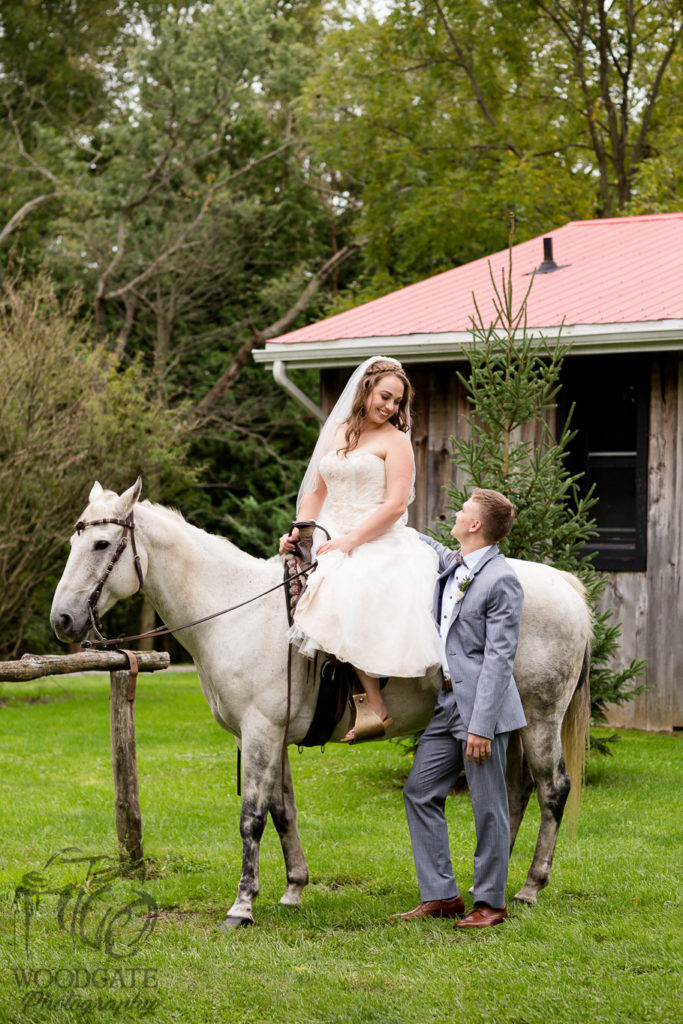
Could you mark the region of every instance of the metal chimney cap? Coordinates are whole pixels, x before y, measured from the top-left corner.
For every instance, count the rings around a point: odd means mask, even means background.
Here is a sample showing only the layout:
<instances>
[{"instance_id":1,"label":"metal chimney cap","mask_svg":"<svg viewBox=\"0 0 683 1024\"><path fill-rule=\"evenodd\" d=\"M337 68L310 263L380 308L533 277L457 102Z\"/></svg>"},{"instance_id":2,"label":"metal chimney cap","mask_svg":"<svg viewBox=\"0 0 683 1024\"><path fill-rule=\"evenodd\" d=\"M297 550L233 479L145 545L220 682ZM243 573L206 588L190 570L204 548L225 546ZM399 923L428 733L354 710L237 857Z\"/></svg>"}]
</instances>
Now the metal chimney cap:
<instances>
[{"instance_id":1,"label":"metal chimney cap","mask_svg":"<svg viewBox=\"0 0 683 1024\"><path fill-rule=\"evenodd\" d=\"M555 261L553 255L553 240L551 236L543 237L543 249L544 257L543 262L533 271L523 276L530 276L530 274L547 274L562 269L569 265L558 265Z\"/></svg>"}]
</instances>

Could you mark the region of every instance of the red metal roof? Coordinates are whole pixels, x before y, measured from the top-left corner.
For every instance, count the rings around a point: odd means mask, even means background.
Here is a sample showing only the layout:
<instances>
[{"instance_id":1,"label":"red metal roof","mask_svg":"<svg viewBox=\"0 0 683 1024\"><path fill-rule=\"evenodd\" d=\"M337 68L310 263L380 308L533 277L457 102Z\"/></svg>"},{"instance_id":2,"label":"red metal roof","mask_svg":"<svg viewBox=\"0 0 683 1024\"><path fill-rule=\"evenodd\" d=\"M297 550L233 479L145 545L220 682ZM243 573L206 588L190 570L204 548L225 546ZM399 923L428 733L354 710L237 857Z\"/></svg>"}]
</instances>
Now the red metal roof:
<instances>
[{"instance_id":1,"label":"red metal roof","mask_svg":"<svg viewBox=\"0 0 683 1024\"><path fill-rule=\"evenodd\" d=\"M553 258L560 270L535 276L528 302L528 327L547 328L559 325L643 323L683 319L683 212L666 214L572 222L536 238L512 247L513 304L517 309L531 281L529 274L543 262L543 237L553 238ZM495 318L490 270L499 284L503 270L507 271L509 252L505 250L434 276L347 311L273 339L275 343L321 342L341 339L406 336L468 331L474 311L473 292L486 325Z\"/></svg>"}]
</instances>

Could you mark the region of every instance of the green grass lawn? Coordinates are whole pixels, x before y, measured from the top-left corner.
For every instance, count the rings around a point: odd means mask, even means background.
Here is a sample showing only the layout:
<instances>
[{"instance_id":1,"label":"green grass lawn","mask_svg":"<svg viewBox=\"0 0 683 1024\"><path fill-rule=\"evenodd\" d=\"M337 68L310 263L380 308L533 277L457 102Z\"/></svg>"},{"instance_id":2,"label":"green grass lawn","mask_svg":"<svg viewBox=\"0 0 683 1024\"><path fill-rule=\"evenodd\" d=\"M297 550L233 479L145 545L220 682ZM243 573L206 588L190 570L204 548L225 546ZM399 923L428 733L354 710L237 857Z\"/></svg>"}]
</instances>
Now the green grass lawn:
<instances>
[{"instance_id":1,"label":"green grass lawn","mask_svg":"<svg viewBox=\"0 0 683 1024\"><path fill-rule=\"evenodd\" d=\"M395 923L390 916L419 902L400 790L410 763L395 743L291 752L302 838L312 878L299 909L278 905L286 881L278 837L269 824L261 855L261 894L255 906L256 926L226 935L217 929L236 892L241 858L234 741L214 723L193 673L140 676L137 706L138 766L145 852L151 863L146 880L114 879L106 893L95 892L96 882L69 897L60 910L58 893L12 903L27 873L43 873L42 889L60 889L83 878L83 864L43 866L54 853L72 846L84 855L116 857L109 741L108 676L83 676L0 686L2 818L0 1022L152 1021L177 1022L289 1021L304 1024L448 1022L460 1017L467 1024L564 1024L638 1021L681 1022L682 933L681 860L683 749L677 737L625 731L614 746L614 757L591 759L576 840L561 832L551 882L535 908L512 908L510 921L485 933L456 933L450 921ZM449 798L448 811L454 867L462 890L471 884L474 833L467 794ZM533 797L511 862L509 895L521 886L530 862L538 828L538 811ZM145 892L160 908L156 925L123 960L115 956L143 922L138 908L130 921L122 909ZM26 928L25 907L35 909Z\"/></svg>"}]
</instances>

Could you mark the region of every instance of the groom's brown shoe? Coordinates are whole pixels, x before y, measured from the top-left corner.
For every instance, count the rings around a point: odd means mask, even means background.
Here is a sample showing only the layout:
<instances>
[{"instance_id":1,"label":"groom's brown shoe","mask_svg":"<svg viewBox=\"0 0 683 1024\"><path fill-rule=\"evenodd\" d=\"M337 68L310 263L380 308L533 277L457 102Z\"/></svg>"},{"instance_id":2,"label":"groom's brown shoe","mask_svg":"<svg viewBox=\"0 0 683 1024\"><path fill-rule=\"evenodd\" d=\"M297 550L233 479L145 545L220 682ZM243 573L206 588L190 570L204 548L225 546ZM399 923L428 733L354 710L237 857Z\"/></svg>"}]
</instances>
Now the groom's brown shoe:
<instances>
[{"instance_id":1,"label":"groom's brown shoe","mask_svg":"<svg viewBox=\"0 0 683 1024\"><path fill-rule=\"evenodd\" d=\"M424 902L410 912L392 915L393 918L405 920L420 920L424 918L441 918L462 917L465 909L463 897L459 894L454 897L446 900L437 900Z\"/></svg>"},{"instance_id":2,"label":"groom's brown shoe","mask_svg":"<svg viewBox=\"0 0 683 1024\"><path fill-rule=\"evenodd\" d=\"M484 904L480 904L474 908L472 912L461 920L455 922L455 927L462 928L483 928L501 924L508 916L507 911L505 906L498 909L490 907Z\"/></svg>"}]
</instances>

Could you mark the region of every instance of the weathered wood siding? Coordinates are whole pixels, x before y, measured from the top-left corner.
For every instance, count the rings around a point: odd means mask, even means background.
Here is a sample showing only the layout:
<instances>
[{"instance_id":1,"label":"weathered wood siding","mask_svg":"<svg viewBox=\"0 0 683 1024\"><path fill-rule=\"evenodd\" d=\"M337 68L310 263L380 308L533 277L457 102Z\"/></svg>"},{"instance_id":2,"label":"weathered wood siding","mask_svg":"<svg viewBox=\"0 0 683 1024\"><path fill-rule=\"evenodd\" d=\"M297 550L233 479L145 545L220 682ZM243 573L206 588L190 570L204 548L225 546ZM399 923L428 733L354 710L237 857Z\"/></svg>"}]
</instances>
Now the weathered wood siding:
<instances>
[{"instance_id":1,"label":"weathered wood siding","mask_svg":"<svg viewBox=\"0 0 683 1024\"><path fill-rule=\"evenodd\" d=\"M681 581L683 486L683 359L675 354L658 356L652 362L648 467L647 571L643 573L612 573L605 592L603 606L612 608L616 619L622 624L622 646L615 663L620 666L628 664L633 657L647 659L647 671L642 680L650 689L620 708L613 708L610 715L611 724L656 730L683 729L683 587Z\"/></svg>"},{"instance_id":2,"label":"weathered wood siding","mask_svg":"<svg viewBox=\"0 0 683 1024\"><path fill-rule=\"evenodd\" d=\"M444 488L454 482L459 486L463 485L462 475L454 470L452 437L467 439L470 435L469 425L466 421L468 406L464 388L457 375L457 370L465 367L450 363L445 364L409 367L410 375L415 391L414 409L412 434L416 461L416 499L410 510L410 523L418 529L423 530L449 518L448 498Z\"/></svg>"},{"instance_id":3,"label":"weathered wood siding","mask_svg":"<svg viewBox=\"0 0 683 1024\"><path fill-rule=\"evenodd\" d=\"M681 581L683 486L683 358L674 353L653 357L650 413L648 504L648 553L646 573L622 572L610 574L603 598L603 608L611 607L622 628L622 644L614 665L627 665L633 657L647 660L647 673L641 680L651 689L625 705L611 710L610 721L613 725L664 731L683 727L683 588ZM463 481L453 465L451 437L468 437L467 413L469 409L464 388L457 377L458 363L431 364L407 366L416 393L413 417L413 439L416 463L416 498L410 510L410 524L421 530L451 516L444 487L453 481L462 486ZM349 369L323 371L322 376L322 404L327 412L348 379ZM532 427L521 436L534 439L541 431Z\"/></svg>"}]
</instances>

